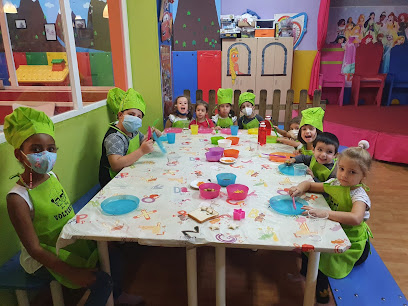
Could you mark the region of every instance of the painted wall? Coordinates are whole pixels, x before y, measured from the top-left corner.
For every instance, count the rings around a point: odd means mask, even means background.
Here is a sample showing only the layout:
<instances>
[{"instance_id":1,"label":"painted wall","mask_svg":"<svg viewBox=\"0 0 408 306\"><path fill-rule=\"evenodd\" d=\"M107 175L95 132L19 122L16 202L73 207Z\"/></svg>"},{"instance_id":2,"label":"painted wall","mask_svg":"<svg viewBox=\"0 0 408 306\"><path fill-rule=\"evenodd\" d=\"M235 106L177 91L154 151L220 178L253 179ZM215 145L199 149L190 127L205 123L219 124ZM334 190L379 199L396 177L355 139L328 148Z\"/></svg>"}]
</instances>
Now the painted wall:
<instances>
[{"instance_id":1,"label":"painted wall","mask_svg":"<svg viewBox=\"0 0 408 306\"><path fill-rule=\"evenodd\" d=\"M97 109L74 118L69 119L55 124L56 132L56 143L59 148L57 162L54 170L58 175L72 203L77 200L94 186L98 183L99 159L100 161L102 139L107 130L107 126L110 121L106 105ZM8 216L5 196L15 183L16 179L10 180L10 176L22 170L14 156L12 147L7 142L0 144L0 169L2 169L0 177L0 245L5 246L0 249L0 266L19 250L19 244L18 239L10 222ZM7 291L0 290L0 299L4 305L14 305L14 294Z\"/></svg>"},{"instance_id":2,"label":"painted wall","mask_svg":"<svg viewBox=\"0 0 408 306\"><path fill-rule=\"evenodd\" d=\"M155 119L163 117L160 71L159 48L158 38L157 11L156 1L142 0L144 1L127 1L130 48L131 63L132 67L133 88L141 93L146 103L146 115L143 120L143 127L142 132L145 132L148 125L152 124ZM162 125L162 120L159 124Z\"/></svg>"},{"instance_id":3,"label":"painted wall","mask_svg":"<svg viewBox=\"0 0 408 306\"><path fill-rule=\"evenodd\" d=\"M243 0L221 0L221 14L232 14L239 15L245 12L249 9L255 12L263 19L274 19L274 14L283 13L297 13L304 12L308 15L307 31L305 34L303 39L299 45L298 50L316 50L317 32L317 20L320 2L320 0L303 0L305 1L293 0L280 1L262 0L251 1Z\"/></svg>"}]
</instances>

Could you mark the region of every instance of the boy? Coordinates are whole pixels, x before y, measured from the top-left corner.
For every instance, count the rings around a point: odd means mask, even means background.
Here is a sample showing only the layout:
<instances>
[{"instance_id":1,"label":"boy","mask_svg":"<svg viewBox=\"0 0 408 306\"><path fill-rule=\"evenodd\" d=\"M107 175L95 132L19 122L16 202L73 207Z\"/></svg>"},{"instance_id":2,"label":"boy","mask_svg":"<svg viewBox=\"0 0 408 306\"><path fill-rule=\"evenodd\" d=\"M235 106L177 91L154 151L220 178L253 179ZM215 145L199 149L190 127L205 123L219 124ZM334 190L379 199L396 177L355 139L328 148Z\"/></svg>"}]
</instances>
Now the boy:
<instances>
[{"instance_id":1,"label":"boy","mask_svg":"<svg viewBox=\"0 0 408 306\"><path fill-rule=\"evenodd\" d=\"M138 131L142 124L142 119L145 115L146 105L141 94L137 92L132 88L125 92L119 88L115 88L108 91L107 103L108 107L117 115L118 121L111 124L109 129L105 135L102 146L102 153L100 161L99 174L99 181L102 188L119 172L125 167L130 166L144 155L153 151L153 140L145 139L144 135ZM153 127L153 131L160 137L162 133Z\"/></svg>"},{"instance_id":2,"label":"boy","mask_svg":"<svg viewBox=\"0 0 408 306\"><path fill-rule=\"evenodd\" d=\"M336 178L336 161L335 157L337 156L339 144L339 140L334 134L326 132L321 132L316 138L313 143L314 148L313 151L313 156L307 155L298 155L291 159L286 162L287 164L298 163L303 163L309 167L307 173L311 175L316 182L324 182L331 178Z\"/></svg>"},{"instance_id":3,"label":"boy","mask_svg":"<svg viewBox=\"0 0 408 306\"><path fill-rule=\"evenodd\" d=\"M264 120L260 115L254 113L255 108L254 104L255 100L255 96L253 93L247 92L243 92L245 93L240 94L239 101L239 105L241 112L245 115L238 119L238 123L239 129L245 129L258 128L261 121L265 121Z\"/></svg>"}]
</instances>

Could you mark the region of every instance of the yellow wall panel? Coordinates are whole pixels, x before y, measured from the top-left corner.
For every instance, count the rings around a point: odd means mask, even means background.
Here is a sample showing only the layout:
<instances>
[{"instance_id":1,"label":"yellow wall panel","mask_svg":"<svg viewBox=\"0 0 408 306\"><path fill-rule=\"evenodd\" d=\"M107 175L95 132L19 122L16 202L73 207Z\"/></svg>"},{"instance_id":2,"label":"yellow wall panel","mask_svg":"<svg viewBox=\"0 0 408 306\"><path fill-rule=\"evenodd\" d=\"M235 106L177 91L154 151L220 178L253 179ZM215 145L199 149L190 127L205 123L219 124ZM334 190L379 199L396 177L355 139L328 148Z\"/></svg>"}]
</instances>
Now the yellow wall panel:
<instances>
[{"instance_id":1,"label":"yellow wall panel","mask_svg":"<svg viewBox=\"0 0 408 306\"><path fill-rule=\"evenodd\" d=\"M298 104L299 100L300 90L304 89L308 90L309 86L311 72L315 56L317 52L316 50L307 51L299 50L295 50L293 60L292 83L292 87L294 91L294 102ZM308 97L308 103L310 100Z\"/></svg>"}]
</instances>

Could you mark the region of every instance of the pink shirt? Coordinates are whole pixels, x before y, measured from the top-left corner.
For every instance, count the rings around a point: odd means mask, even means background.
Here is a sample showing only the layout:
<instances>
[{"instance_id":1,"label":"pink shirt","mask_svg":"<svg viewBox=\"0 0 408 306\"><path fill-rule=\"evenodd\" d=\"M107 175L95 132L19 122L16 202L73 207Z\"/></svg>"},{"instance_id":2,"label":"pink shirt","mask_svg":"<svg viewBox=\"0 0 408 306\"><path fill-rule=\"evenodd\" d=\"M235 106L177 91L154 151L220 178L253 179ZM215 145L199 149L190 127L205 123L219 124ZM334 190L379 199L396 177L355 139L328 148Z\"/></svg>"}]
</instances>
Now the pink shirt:
<instances>
[{"instance_id":1,"label":"pink shirt","mask_svg":"<svg viewBox=\"0 0 408 306\"><path fill-rule=\"evenodd\" d=\"M206 118L206 121L202 122L197 122L197 119L192 120L190 123L189 128L192 124L196 124L200 127L198 128L210 128L215 127L215 124L212 122L213 121Z\"/></svg>"}]
</instances>

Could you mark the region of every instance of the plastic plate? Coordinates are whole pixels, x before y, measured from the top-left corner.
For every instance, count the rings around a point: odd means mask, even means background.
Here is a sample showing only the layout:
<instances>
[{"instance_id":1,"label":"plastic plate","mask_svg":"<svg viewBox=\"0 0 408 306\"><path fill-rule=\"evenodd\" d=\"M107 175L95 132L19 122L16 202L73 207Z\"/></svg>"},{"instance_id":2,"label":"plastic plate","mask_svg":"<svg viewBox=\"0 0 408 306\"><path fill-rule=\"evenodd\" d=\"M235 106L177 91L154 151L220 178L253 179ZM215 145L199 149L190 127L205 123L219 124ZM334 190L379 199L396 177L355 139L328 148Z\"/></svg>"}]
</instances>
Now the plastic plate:
<instances>
[{"instance_id":1,"label":"plastic plate","mask_svg":"<svg viewBox=\"0 0 408 306\"><path fill-rule=\"evenodd\" d=\"M130 212L138 208L139 204L139 198L135 196L129 195L117 195L119 196L115 196L105 199L101 204L101 208L106 214L113 215L122 215Z\"/></svg>"},{"instance_id":2,"label":"plastic plate","mask_svg":"<svg viewBox=\"0 0 408 306\"><path fill-rule=\"evenodd\" d=\"M181 128L167 128L163 131L166 133L180 133L184 130Z\"/></svg>"},{"instance_id":3,"label":"plastic plate","mask_svg":"<svg viewBox=\"0 0 408 306\"><path fill-rule=\"evenodd\" d=\"M306 201L298 197L295 197L296 210L294 210L293 205L292 197L288 195L280 195L278 196L272 197L269 202L270 203L270 207L276 211L277 212L286 215L299 215L303 212L306 211L301 209L302 206L307 206L308 204Z\"/></svg>"},{"instance_id":4,"label":"plastic plate","mask_svg":"<svg viewBox=\"0 0 408 306\"><path fill-rule=\"evenodd\" d=\"M224 164L232 164L236 162L236 159L232 157L223 157L218 161Z\"/></svg>"},{"instance_id":5,"label":"plastic plate","mask_svg":"<svg viewBox=\"0 0 408 306\"><path fill-rule=\"evenodd\" d=\"M199 134L211 134L213 131L213 129L209 128L199 128L198 131Z\"/></svg>"},{"instance_id":6,"label":"plastic plate","mask_svg":"<svg viewBox=\"0 0 408 306\"><path fill-rule=\"evenodd\" d=\"M279 171L283 174L286 175L290 176L294 176L294 169L293 164L290 165L282 164L278 166Z\"/></svg>"},{"instance_id":7,"label":"plastic plate","mask_svg":"<svg viewBox=\"0 0 408 306\"><path fill-rule=\"evenodd\" d=\"M190 183L190 187L194 188L195 189L199 189L199 187L200 185L208 182L209 181L201 180L195 180Z\"/></svg>"}]
</instances>

